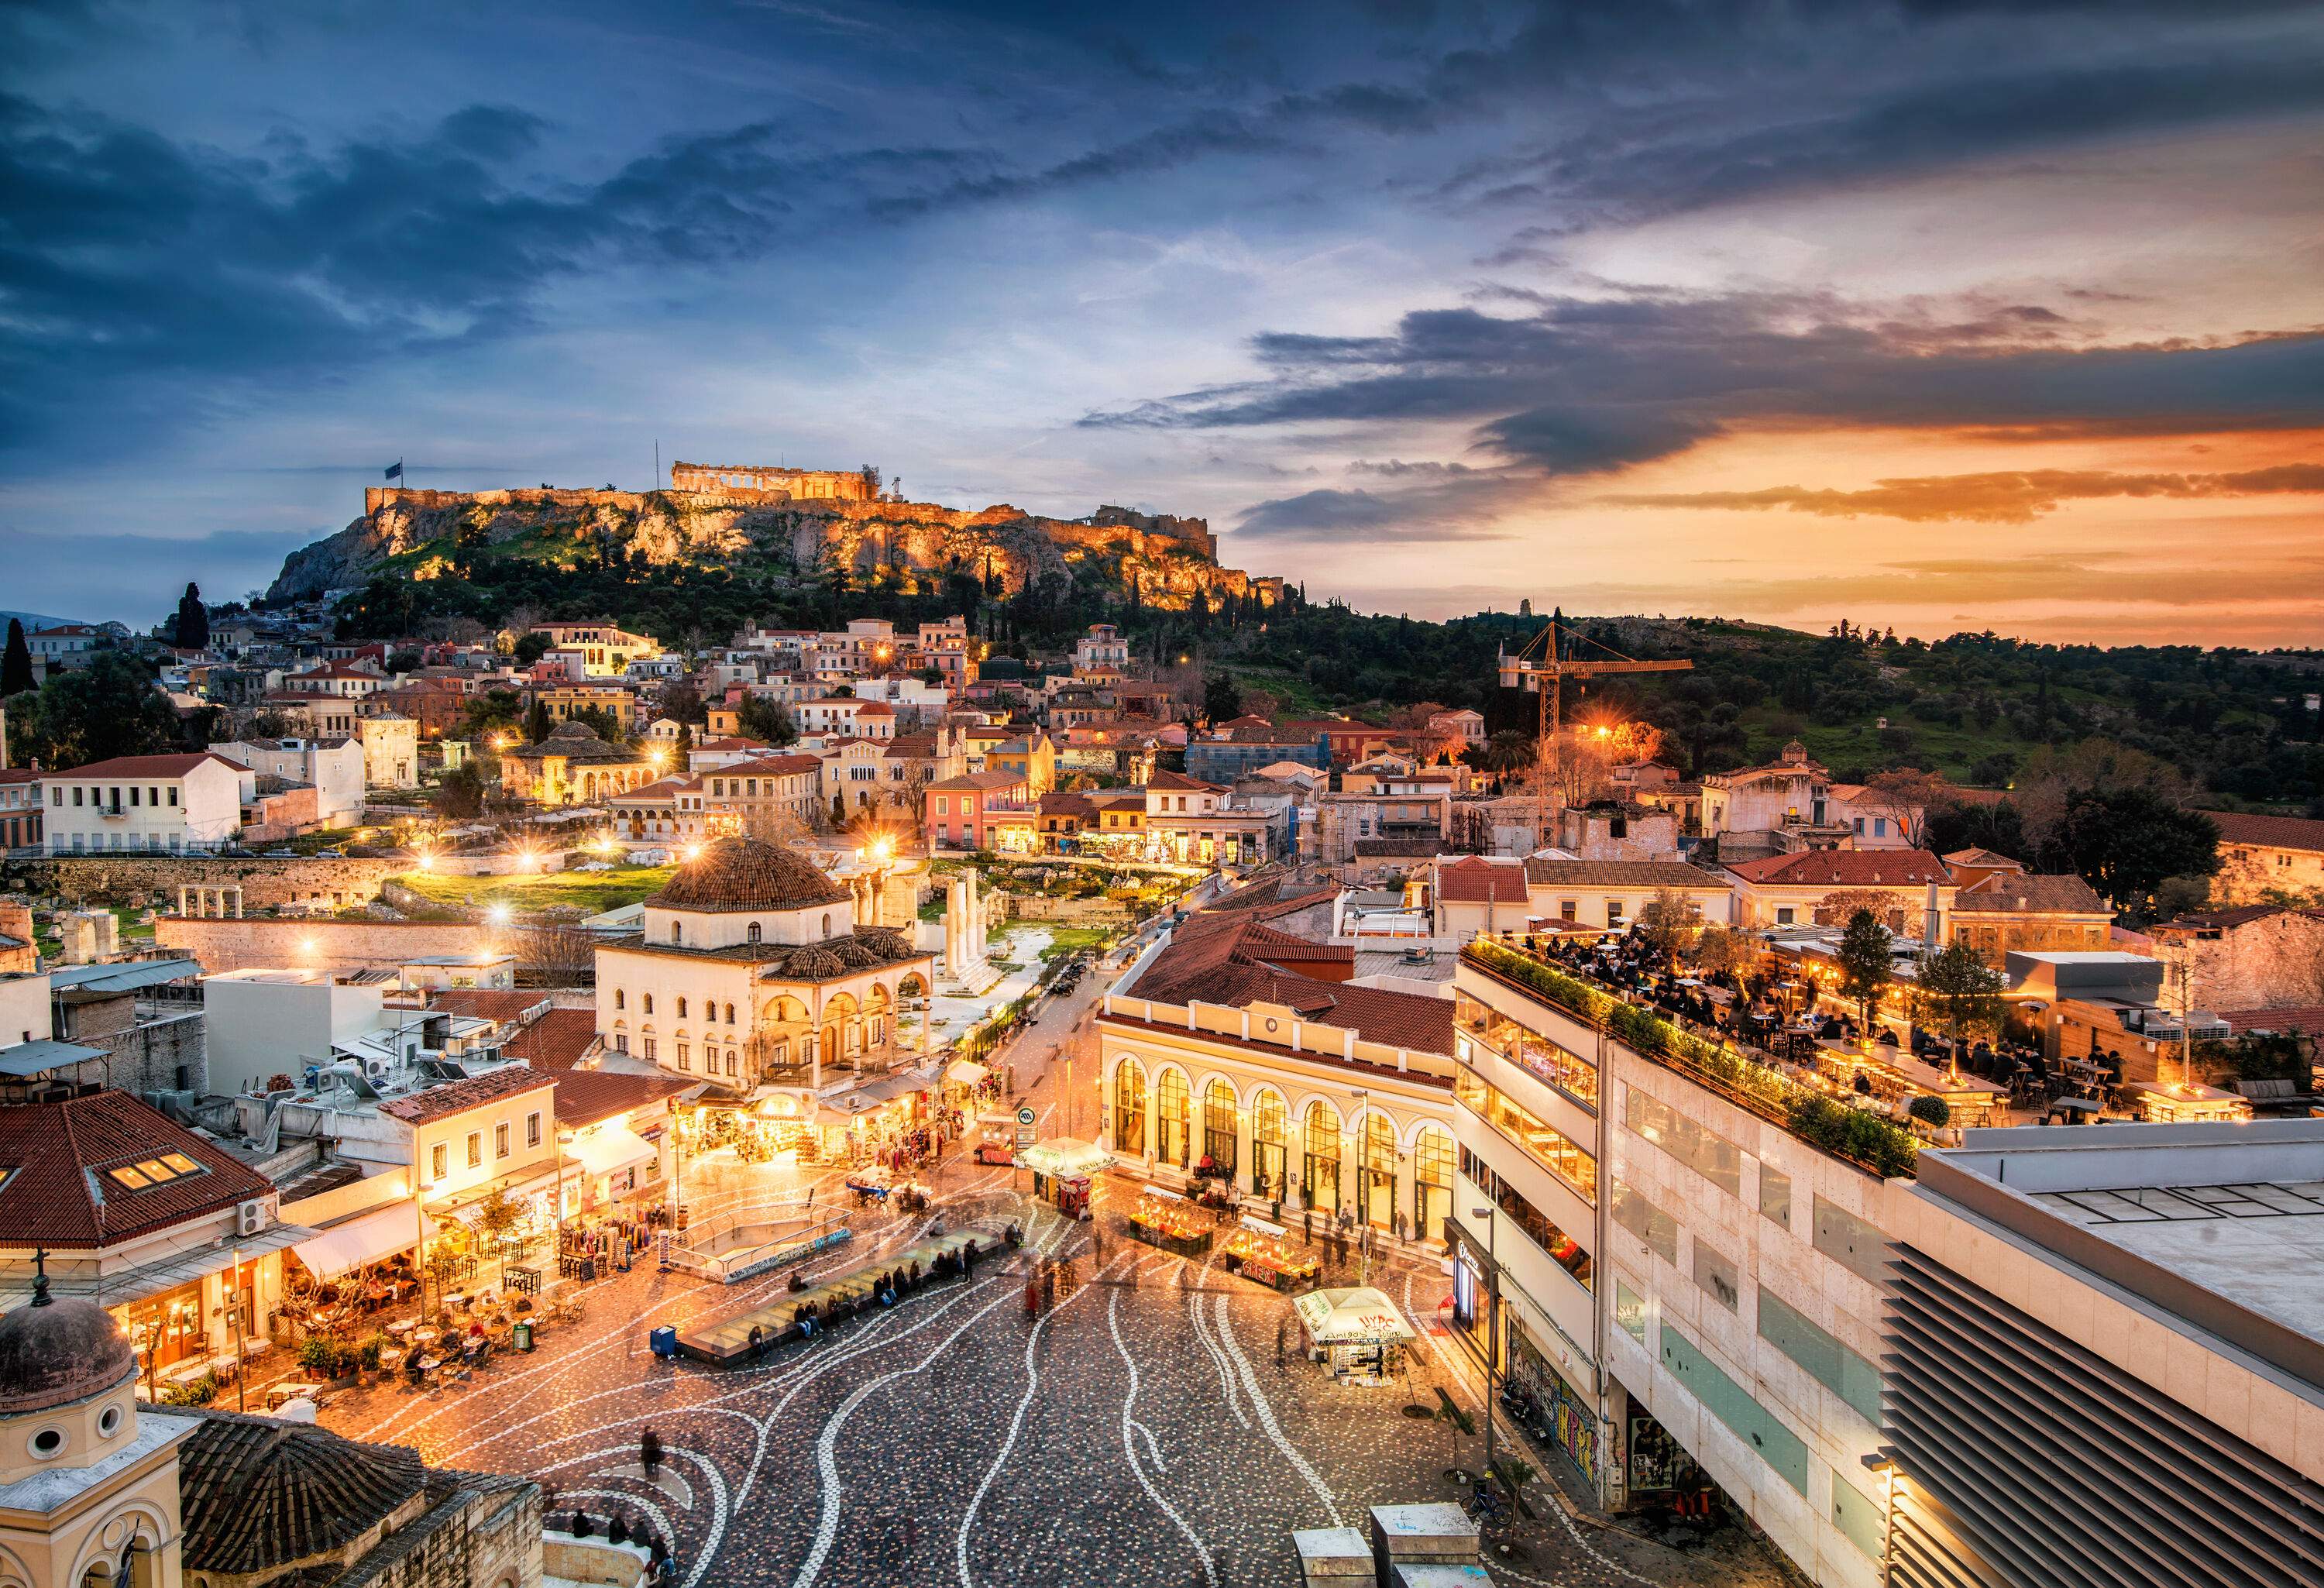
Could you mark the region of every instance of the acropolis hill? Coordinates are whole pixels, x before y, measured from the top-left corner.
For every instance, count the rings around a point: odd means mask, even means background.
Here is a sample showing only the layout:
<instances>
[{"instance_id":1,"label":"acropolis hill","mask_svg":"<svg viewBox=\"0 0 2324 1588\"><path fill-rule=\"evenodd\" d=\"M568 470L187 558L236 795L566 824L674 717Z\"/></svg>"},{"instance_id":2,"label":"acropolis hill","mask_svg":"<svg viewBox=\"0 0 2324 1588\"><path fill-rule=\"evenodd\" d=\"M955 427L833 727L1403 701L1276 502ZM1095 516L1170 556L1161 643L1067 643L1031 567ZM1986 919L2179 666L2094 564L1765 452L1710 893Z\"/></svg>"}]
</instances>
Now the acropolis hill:
<instances>
[{"instance_id":1,"label":"acropolis hill","mask_svg":"<svg viewBox=\"0 0 2324 1588\"><path fill-rule=\"evenodd\" d=\"M1278 597L1284 582L1217 566L1215 539L1204 521L1102 506L1084 520L1057 520L999 503L973 512L890 499L881 493L877 473L677 463L671 469L672 488L644 493L546 487L456 492L386 487L366 490L364 513L338 533L291 553L268 595L277 599L361 585L381 572L402 571L423 580L447 572L457 549L496 548L574 567L616 551L642 565L764 563L804 575L835 570L997 573L1013 588L1054 576L1130 592L1148 605L1169 608L1189 604L1196 590Z\"/></svg>"}]
</instances>

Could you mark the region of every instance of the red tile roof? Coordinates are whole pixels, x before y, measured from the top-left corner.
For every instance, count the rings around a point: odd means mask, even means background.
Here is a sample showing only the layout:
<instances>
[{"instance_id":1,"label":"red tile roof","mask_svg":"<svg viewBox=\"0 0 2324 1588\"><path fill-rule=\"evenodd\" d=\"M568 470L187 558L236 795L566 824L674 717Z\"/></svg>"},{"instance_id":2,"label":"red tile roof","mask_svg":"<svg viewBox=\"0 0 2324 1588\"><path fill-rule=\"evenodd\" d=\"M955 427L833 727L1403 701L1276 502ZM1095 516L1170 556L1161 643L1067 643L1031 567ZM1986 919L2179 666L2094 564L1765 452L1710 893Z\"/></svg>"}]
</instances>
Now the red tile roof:
<instances>
[{"instance_id":1,"label":"red tile roof","mask_svg":"<svg viewBox=\"0 0 2324 1588\"><path fill-rule=\"evenodd\" d=\"M820 774L823 763L820 757L807 752L767 757L707 769L707 773L731 778L738 774L774 776L796 775L809 772Z\"/></svg>"},{"instance_id":2,"label":"red tile roof","mask_svg":"<svg viewBox=\"0 0 2324 1588\"><path fill-rule=\"evenodd\" d=\"M63 779L167 777L182 777L205 762L215 762L238 772L246 770L226 758L207 752L186 753L123 757L48 773L50 777Z\"/></svg>"},{"instance_id":3,"label":"red tile roof","mask_svg":"<svg viewBox=\"0 0 2324 1588\"><path fill-rule=\"evenodd\" d=\"M522 1064L511 1064L494 1071L432 1087L411 1095L391 1099L379 1104L381 1113L413 1124L423 1123L537 1088L554 1087L558 1080L555 1075L536 1071Z\"/></svg>"},{"instance_id":4,"label":"red tile roof","mask_svg":"<svg viewBox=\"0 0 2324 1588\"><path fill-rule=\"evenodd\" d=\"M1496 863L1478 856L1471 856L1438 865L1437 895L1441 901L1467 903L1508 902L1524 904L1527 899L1526 872L1522 863Z\"/></svg>"},{"instance_id":5,"label":"red tile roof","mask_svg":"<svg viewBox=\"0 0 2324 1588\"><path fill-rule=\"evenodd\" d=\"M1836 850L1811 852L1725 863L1725 870L1748 882L1764 885L1868 887L1923 886L1931 882L1950 886L1950 879L1941 861L1934 854L1915 850Z\"/></svg>"},{"instance_id":6,"label":"red tile roof","mask_svg":"<svg viewBox=\"0 0 2324 1588\"><path fill-rule=\"evenodd\" d=\"M13 1245L43 1243L78 1249L101 1247L217 1214L271 1191L267 1180L213 1144L125 1092L109 1090L54 1103L0 1105L0 1171L13 1170L0 1185L0 1228ZM134 1190L106 1178L101 1171L168 1152L182 1153L206 1170Z\"/></svg>"},{"instance_id":7,"label":"red tile roof","mask_svg":"<svg viewBox=\"0 0 2324 1588\"><path fill-rule=\"evenodd\" d=\"M561 1126L586 1125L658 1103L691 1089L696 1083L669 1076L596 1070L575 1070L558 1076L556 1119Z\"/></svg>"},{"instance_id":8,"label":"red tile roof","mask_svg":"<svg viewBox=\"0 0 2324 1588\"><path fill-rule=\"evenodd\" d=\"M588 1055L598 1043L595 1010L586 1008L554 1008L529 1025L503 1046L506 1056L522 1059L536 1070L557 1073L560 1077Z\"/></svg>"},{"instance_id":9,"label":"red tile roof","mask_svg":"<svg viewBox=\"0 0 2324 1588\"><path fill-rule=\"evenodd\" d=\"M2033 874L2004 871L1987 876L1957 894L1955 910L1967 913L2072 913L2112 915L2111 909L2082 877L2073 874Z\"/></svg>"},{"instance_id":10,"label":"red tile roof","mask_svg":"<svg viewBox=\"0 0 2324 1588\"><path fill-rule=\"evenodd\" d=\"M487 989L440 989L429 992L425 1007L432 1010L512 1023L520 1019L526 1011L547 1001L546 992Z\"/></svg>"},{"instance_id":11,"label":"red tile roof","mask_svg":"<svg viewBox=\"0 0 2324 1588\"><path fill-rule=\"evenodd\" d=\"M2221 843L2324 852L2324 820L2304 817L2208 810L2201 812L2218 825Z\"/></svg>"},{"instance_id":12,"label":"red tile roof","mask_svg":"<svg viewBox=\"0 0 2324 1588\"><path fill-rule=\"evenodd\" d=\"M2310 1005L2278 1009L2219 1011L2217 1017L2238 1035L2254 1030L2306 1033L2324 1031L2324 1006Z\"/></svg>"},{"instance_id":13,"label":"red tile roof","mask_svg":"<svg viewBox=\"0 0 2324 1588\"><path fill-rule=\"evenodd\" d=\"M1318 1022L1352 1028L1367 1041L1436 1053L1451 1052L1452 1005L1449 1000L1321 981L1277 967L1314 962L1352 964L1353 949L1300 938L1259 923L1248 912L1199 913L1175 932L1170 943L1126 992L1132 997L1181 1004L1194 1001L1240 1008L1257 1002L1281 1003Z\"/></svg>"},{"instance_id":14,"label":"red tile roof","mask_svg":"<svg viewBox=\"0 0 2324 1588\"><path fill-rule=\"evenodd\" d=\"M1200 780L1169 771L1157 770L1149 778L1146 787L1149 789L1181 791L1223 791L1222 786Z\"/></svg>"}]
</instances>

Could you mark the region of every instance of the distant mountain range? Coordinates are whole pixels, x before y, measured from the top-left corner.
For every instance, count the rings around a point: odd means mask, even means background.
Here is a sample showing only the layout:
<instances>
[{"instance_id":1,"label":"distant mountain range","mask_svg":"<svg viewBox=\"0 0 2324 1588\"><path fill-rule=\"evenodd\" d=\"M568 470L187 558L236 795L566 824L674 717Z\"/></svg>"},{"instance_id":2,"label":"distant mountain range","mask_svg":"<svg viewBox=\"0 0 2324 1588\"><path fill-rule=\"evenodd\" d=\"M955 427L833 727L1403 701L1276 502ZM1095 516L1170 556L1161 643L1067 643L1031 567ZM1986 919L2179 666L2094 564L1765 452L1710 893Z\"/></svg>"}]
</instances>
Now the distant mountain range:
<instances>
[{"instance_id":1,"label":"distant mountain range","mask_svg":"<svg viewBox=\"0 0 2324 1588\"><path fill-rule=\"evenodd\" d=\"M0 610L0 631L4 631L7 620L14 619L21 622L28 634L37 630L82 623L87 620L12 611Z\"/></svg>"}]
</instances>

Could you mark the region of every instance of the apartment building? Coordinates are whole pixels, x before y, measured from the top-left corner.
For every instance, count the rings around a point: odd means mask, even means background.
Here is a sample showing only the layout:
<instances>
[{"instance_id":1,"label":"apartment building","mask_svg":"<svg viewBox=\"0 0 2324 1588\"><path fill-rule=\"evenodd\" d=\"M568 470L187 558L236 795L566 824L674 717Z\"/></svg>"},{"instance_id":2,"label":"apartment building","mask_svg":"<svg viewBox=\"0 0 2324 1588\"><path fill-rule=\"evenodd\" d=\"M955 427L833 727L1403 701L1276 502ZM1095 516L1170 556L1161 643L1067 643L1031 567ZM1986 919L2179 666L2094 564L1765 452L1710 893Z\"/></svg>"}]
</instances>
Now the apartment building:
<instances>
[{"instance_id":1,"label":"apartment building","mask_svg":"<svg viewBox=\"0 0 2324 1588\"><path fill-rule=\"evenodd\" d=\"M244 805L256 794L256 774L223 756L208 752L120 758L45 774L44 837L50 854L111 852L178 853L209 849L231 841L239 830Z\"/></svg>"}]
</instances>

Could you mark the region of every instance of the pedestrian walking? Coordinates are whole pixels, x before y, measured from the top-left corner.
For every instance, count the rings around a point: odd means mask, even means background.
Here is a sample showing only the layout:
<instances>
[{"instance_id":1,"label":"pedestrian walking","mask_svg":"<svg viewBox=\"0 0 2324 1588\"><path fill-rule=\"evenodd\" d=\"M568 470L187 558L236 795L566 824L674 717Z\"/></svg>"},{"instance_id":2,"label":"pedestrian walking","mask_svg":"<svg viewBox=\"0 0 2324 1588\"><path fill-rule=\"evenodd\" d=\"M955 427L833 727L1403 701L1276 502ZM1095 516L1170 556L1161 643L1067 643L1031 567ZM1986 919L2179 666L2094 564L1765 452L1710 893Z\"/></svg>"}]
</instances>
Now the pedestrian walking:
<instances>
[{"instance_id":1,"label":"pedestrian walking","mask_svg":"<svg viewBox=\"0 0 2324 1588\"><path fill-rule=\"evenodd\" d=\"M1276 1360L1279 1367L1286 1362L1288 1317L1279 1317L1276 1341Z\"/></svg>"},{"instance_id":2,"label":"pedestrian walking","mask_svg":"<svg viewBox=\"0 0 2324 1588\"><path fill-rule=\"evenodd\" d=\"M640 1445L641 1463L649 1480L654 1477L663 1458L663 1448L659 1435L650 1426L641 1433Z\"/></svg>"}]
</instances>

